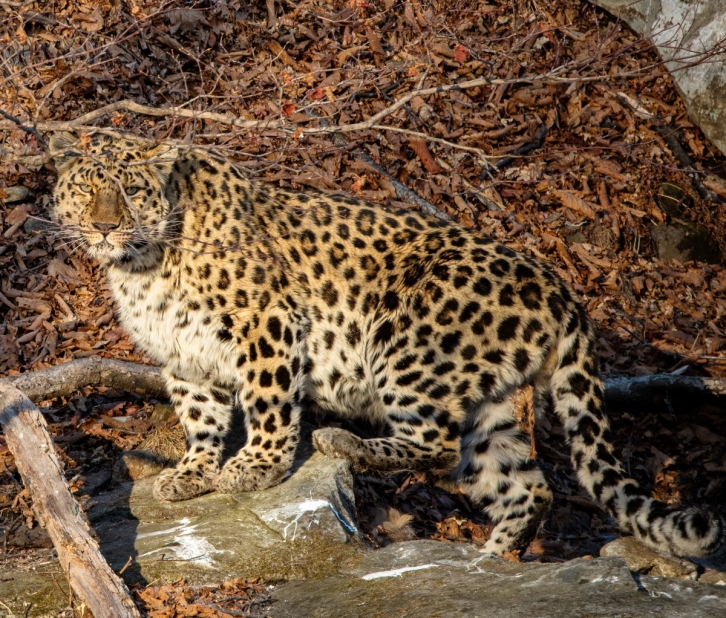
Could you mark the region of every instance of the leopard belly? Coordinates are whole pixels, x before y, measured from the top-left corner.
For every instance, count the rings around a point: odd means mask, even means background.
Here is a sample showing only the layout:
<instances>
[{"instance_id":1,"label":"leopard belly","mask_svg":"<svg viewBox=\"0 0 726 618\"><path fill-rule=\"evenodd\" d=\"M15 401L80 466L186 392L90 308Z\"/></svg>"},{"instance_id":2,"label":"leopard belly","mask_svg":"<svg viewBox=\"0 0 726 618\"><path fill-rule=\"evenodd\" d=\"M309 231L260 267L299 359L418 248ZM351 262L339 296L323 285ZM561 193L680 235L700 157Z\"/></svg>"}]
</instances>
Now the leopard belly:
<instances>
[{"instance_id":1,"label":"leopard belly","mask_svg":"<svg viewBox=\"0 0 726 618\"><path fill-rule=\"evenodd\" d=\"M306 396L322 409L349 417L366 417L375 422L384 420L385 414L380 395L376 386L369 335L372 319L353 322L350 316L330 314L326 319L311 322L306 338L306 352L310 369L305 382Z\"/></svg>"}]
</instances>

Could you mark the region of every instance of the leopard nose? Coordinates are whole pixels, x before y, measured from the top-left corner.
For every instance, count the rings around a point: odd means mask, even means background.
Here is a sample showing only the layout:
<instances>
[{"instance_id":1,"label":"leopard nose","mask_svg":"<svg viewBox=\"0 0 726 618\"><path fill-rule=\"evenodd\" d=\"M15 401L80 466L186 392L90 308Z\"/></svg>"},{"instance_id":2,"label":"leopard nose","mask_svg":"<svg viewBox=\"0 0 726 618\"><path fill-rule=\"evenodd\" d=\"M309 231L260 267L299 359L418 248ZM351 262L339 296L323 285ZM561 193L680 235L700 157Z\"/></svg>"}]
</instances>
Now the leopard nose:
<instances>
[{"instance_id":1,"label":"leopard nose","mask_svg":"<svg viewBox=\"0 0 726 618\"><path fill-rule=\"evenodd\" d=\"M99 231L106 234L118 228L120 224L119 222L115 223L103 222L99 222L93 221L92 226Z\"/></svg>"}]
</instances>

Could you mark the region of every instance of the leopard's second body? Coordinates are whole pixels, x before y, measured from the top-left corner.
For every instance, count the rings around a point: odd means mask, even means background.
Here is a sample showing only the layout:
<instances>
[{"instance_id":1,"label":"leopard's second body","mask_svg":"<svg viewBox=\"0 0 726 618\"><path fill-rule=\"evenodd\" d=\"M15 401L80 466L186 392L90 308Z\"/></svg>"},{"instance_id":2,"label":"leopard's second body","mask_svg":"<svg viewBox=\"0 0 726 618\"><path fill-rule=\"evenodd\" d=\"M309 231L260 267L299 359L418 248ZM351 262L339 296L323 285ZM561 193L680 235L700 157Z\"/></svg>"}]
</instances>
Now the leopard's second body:
<instances>
[{"instance_id":1,"label":"leopard's second body","mask_svg":"<svg viewBox=\"0 0 726 618\"><path fill-rule=\"evenodd\" d=\"M517 424L509 397L523 384L534 384L536 407L550 405L562 422L580 481L622 526L653 547L681 555L708 556L720 550L726 539L724 516L704 508L670 507L656 501L623 471L611 444L590 323L568 288L543 263L515 252L472 230L410 211L391 211L352 198L313 191L296 192L252 182L231 163L199 151L142 150L130 143L101 137L81 151L68 136L56 136L51 143L59 173L54 204L54 219L85 242L86 250L106 267L121 321L138 344L161 365L188 443L184 459L156 479L155 494L163 500L183 500L214 489L225 492L262 489L281 482L289 472L299 441L301 407L308 404L347 417L361 415L386 425L388 436L366 440L339 428L323 428L313 434L314 443L323 453L348 459L355 468L386 470L452 468L460 483L497 523L483 550L497 554L527 545L552 498L540 469L530 461L530 440ZM223 452L234 411L243 415L247 439L242 449L228 457Z\"/></svg>"}]
</instances>

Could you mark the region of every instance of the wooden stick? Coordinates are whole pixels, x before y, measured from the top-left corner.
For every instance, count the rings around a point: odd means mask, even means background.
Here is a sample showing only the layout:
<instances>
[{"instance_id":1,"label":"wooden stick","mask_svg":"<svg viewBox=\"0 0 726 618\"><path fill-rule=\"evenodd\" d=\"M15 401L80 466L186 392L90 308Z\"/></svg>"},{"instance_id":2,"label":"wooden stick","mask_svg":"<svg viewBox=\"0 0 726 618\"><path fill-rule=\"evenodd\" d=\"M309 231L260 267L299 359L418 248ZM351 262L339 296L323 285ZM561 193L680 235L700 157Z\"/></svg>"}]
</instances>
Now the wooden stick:
<instances>
[{"instance_id":1,"label":"wooden stick","mask_svg":"<svg viewBox=\"0 0 726 618\"><path fill-rule=\"evenodd\" d=\"M151 366L99 357L93 357L71 361L37 371L4 378L0 378L0 388L13 387L23 391L31 401L36 402L75 394L84 386L103 386L154 398L166 397L165 384L159 368ZM726 396L726 378L676 376L668 374L660 374L640 377L615 376L603 375L607 405L614 406L645 400L657 394L667 391L672 394L701 396L705 395ZM366 165L376 164L366 156ZM359 157L365 153L355 153Z\"/></svg>"},{"instance_id":2,"label":"wooden stick","mask_svg":"<svg viewBox=\"0 0 726 618\"><path fill-rule=\"evenodd\" d=\"M165 397L165 383L160 371L157 367L99 357L92 357L72 361L37 371L4 378L0 378L0 388L13 387L24 392L31 401L36 402L76 394L79 389L85 386L102 386L119 389L149 397Z\"/></svg>"},{"instance_id":3,"label":"wooden stick","mask_svg":"<svg viewBox=\"0 0 726 618\"><path fill-rule=\"evenodd\" d=\"M140 618L140 614L121 578L116 575L100 553L98 544L90 534L89 527L65 480L61 463L55 453L55 448L44 418L36 406L20 390L0 384L0 425L26 487L30 490L34 503L57 552L59 561L74 592L96 618Z\"/></svg>"},{"instance_id":4,"label":"wooden stick","mask_svg":"<svg viewBox=\"0 0 726 618\"><path fill-rule=\"evenodd\" d=\"M394 187L397 197L410 202L418 206L422 211L445 221L451 221L452 219L448 214L440 210L434 205L420 196L414 191L396 179L383 168L374 161L368 154L361 150L356 152L354 156L361 160L369 167L385 177Z\"/></svg>"},{"instance_id":5,"label":"wooden stick","mask_svg":"<svg viewBox=\"0 0 726 618\"><path fill-rule=\"evenodd\" d=\"M609 407L649 401L653 396L666 394L684 396L726 396L726 379L722 378L687 376L676 376L668 374L659 374L632 378L624 376L618 377L604 376L605 398Z\"/></svg>"}]
</instances>

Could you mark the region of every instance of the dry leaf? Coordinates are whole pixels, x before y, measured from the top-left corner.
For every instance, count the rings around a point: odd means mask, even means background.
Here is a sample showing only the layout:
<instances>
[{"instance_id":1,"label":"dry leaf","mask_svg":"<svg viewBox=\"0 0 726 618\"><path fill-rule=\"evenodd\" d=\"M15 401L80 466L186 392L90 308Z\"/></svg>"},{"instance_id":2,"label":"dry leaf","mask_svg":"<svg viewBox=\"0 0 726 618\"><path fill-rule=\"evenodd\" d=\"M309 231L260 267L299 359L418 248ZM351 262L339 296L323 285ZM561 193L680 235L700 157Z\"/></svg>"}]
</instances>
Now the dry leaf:
<instances>
[{"instance_id":1,"label":"dry leaf","mask_svg":"<svg viewBox=\"0 0 726 618\"><path fill-rule=\"evenodd\" d=\"M561 202L565 207L591 219L596 219L596 214L594 209L599 207L597 205L590 203L579 197L565 190L554 190L553 193Z\"/></svg>"},{"instance_id":2,"label":"dry leaf","mask_svg":"<svg viewBox=\"0 0 726 618\"><path fill-rule=\"evenodd\" d=\"M462 45L457 45L454 51L454 55L453 57L455 62L462 64L466 61L469 55L467 48Z\"/></svg>"},{"instance_id":3,"label":"dry leaf","mask_svg":"<svg viewBox=\"0 0 726 618\"><path fill-rule=\"evenodd\" d=\"M7 215L5 219L6 223L10 226L21 225L28 219L32 207L27 204L22 204L12 209Z\"/></svg>"},{"instance_id":4,"label":"dry leaf","mask_svg":"<svg viewBox=\"0 0 726 618\"><path fill-rule=\"evenodd\" d=\"M78 273L74 267L61 261L60 259L54 258L48 264L48 275L56 277L62 276L71 281L77 282L80 281Z\"/></svg>"},{"instance_id":5,"label":"dry leaf","mask_svg":"<svg viewBox=\"0 0 726 618\"><path fill-rule=\"evenodd\" d=\"M99 7L95 6L90 12L79 11L72 16L74 20L81 22L81 28L87 32L91 33L100 31L104 25L104 20Z\"/></svg>"},{"instance_id":6,"label":"dry leaf","mask_svg":"<svg viewBox=\"0 0 726 618\"><path fill-rule=\"evenodd\" d=\"M410 146L419 157L427 171L433 174L440 174L446 171L436 163L427 146L426 142L422 139L412 139L408 141Z\"/></svg>"},{"instance_id":7,"label":"dry leaf","mask_svg":"<svg viewBox=\"0 0 726 618\"><path fill-rule=\"evenodd\" d=\"M366 30L366 37L368 40L370 48L373 53L384 57L386 56L385 51L383 48L379 37L374 30L369 27Z\"/></svg>"},{"instance_id":8,"label":"dry leaf","mask_svg":"<svg viewBox=\"0 0 726 618\"><path fill-rule=\"evenodd\" d=\"M283 116L288 117L289 117L295 112L296 108L296 104L292 102L288 102L282 105L282 112Z\"/></svg>"},{"instance_id":9,"label":"dry leaf","mask_svg":"<svg viewBox=\"0 0 726 618\"><path fill-rule=\"evenodd\" d=\"M169 31L173 34L179 31L192 31L202 25L210 26L204 15L203 11L191 9L174 9L165 14L171 26Z\"/></svg>"}]
</instances>

